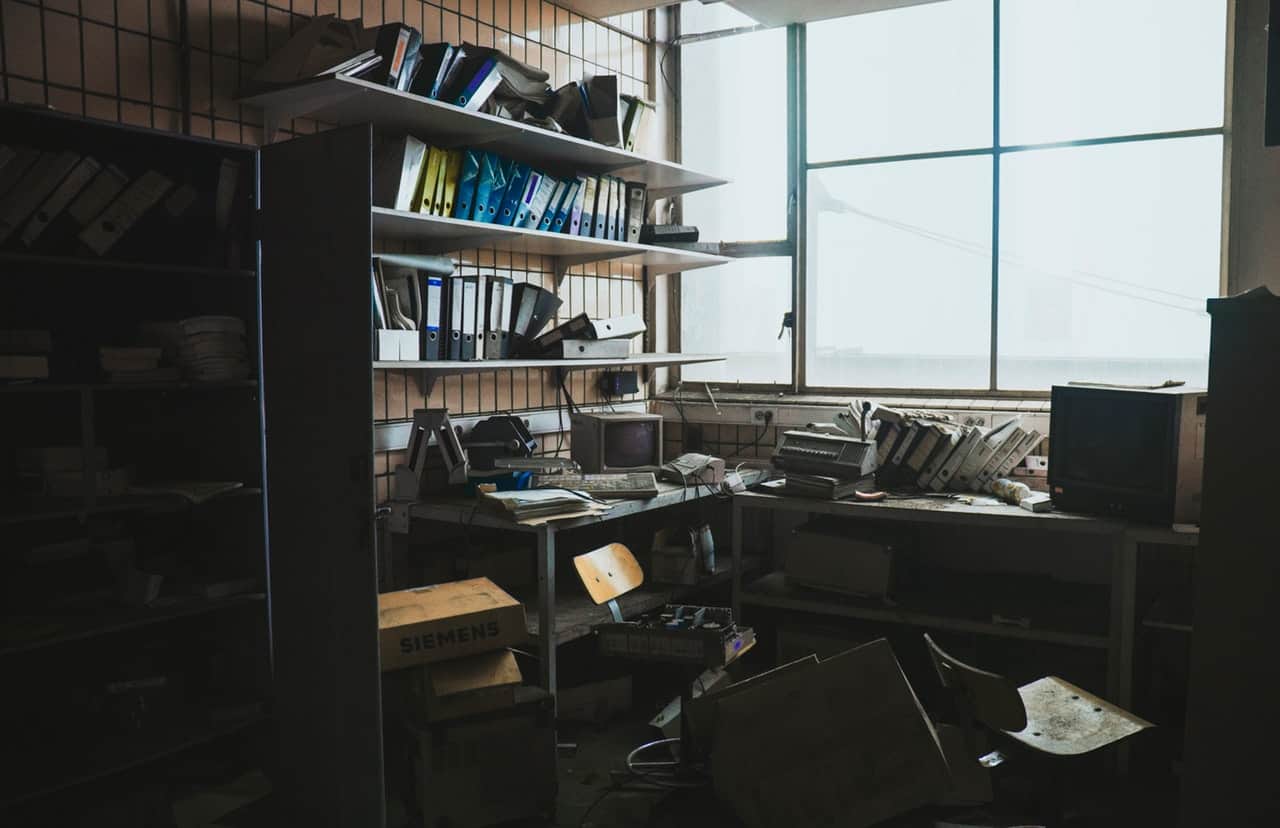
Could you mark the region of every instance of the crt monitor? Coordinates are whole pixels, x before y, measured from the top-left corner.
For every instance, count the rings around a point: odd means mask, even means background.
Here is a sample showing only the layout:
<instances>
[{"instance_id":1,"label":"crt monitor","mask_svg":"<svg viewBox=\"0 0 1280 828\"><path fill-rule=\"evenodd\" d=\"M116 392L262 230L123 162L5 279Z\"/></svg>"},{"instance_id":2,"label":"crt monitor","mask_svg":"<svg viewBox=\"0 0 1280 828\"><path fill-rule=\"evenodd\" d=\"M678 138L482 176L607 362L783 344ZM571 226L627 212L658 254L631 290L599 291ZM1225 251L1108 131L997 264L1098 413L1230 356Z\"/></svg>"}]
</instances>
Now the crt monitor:
<instances>
[{"instance_id":1,"label":"crt monitor","mask_svg":"<svg viewBox=\"0 0 1280 828\"><path fill-rule=\"evenodd\" d=\"M642 470L655 471L662 465L662 419L660 415L641 413L580 413L571 414L571 455L585 473L621 472Z\"/></svg>"}]
</instances>

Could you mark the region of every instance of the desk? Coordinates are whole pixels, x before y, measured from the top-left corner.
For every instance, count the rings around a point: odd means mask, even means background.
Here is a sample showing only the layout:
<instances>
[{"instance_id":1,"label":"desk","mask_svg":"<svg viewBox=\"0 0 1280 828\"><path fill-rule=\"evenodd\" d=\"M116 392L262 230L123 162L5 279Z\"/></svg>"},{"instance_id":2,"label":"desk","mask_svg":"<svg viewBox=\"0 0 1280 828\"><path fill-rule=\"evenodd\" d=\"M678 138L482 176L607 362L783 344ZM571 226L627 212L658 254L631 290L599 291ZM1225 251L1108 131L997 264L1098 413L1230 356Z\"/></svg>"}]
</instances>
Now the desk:
<instances>
[{"instance_id":1,"label":"desk","mask_svg":"<svg viewBox=\"0 0 1280 828\"><path fill-rule=\"evenodd\" d=\"M514 532L535 536L537 548L538 602L536 619L528 619L529 634L540 650L540 685L554 695L557 687L556 646L590 634L594 625L612 620L607 608L595 606L585 594L557 603L556 588L556 537L563 532L614 521L639 514L695 502L713 494L707 487L692 487L660 482L658 495L654 498L609 501L613 506L608 513L551 521L535 526L518 524L499 512L484 507L474 498L446 498L427 501L393 503L390 524L391 532L408 532L409 520L424 520ZM634 616L682 599L698 589L728 581L731 576L731 564L722 558L715 573L692 585L642 587L619 599L625 616ZM764 478L763 472L747 469L742 472L744 481L750 485ZM740 583L741 550L732 558L732 576Z\"/></svg>"},{"instance_id":2,"label":"desk","mask_svg":"<svg viewBox=\"0 0 1280 828\"><path fill-rule=\"evenodd\" d=\"M1140 544L1195 545L1198 535L1091 516L1054 512L1035 514L1011 505L975 506L940 498L899 498L873 503L805 499L748 491L734 496L732 516L732 568L733 610L737 616L744 604L906 625L1105 649L1107 653L1107 699L1127 709L1132 703L1132 678L1135 634L1137 557ZM939 613L900 610L880 604L790 587L781 573L773 573L744 589L739 563L743 550L743 514L748 509L834 516L863 520L991 529L1032 530L1073 535L1106 546L1111 556L1109 588L1109 622L1104 636L1067 630L1025 628L996 624Z\"/></svg>"}]
</instances>

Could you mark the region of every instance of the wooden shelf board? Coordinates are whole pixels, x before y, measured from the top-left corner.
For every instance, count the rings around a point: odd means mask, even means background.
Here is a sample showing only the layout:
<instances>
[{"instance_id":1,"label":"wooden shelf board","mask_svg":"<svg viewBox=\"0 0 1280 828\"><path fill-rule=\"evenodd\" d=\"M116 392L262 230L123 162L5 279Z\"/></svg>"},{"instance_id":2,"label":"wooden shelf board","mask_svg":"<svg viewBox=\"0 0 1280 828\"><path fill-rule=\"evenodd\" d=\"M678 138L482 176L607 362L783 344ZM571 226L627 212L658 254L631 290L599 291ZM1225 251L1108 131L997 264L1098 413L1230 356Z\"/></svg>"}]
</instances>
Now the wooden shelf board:
<instances>
[{"instance_id":1,"label":"wooden shelf board","mask_svg":"<svg viewBox=\"0 0 1280 828\"><path fill-rule=\"evenodd\" d=\"M859 599L789 585L784 573L774 572L744 587L741 599L743 604L779 609L912 626L928 629L945 630L1090 648L1105 649L1109 647L1109 638L1103 635L996 624L959 617L928 613L887 606L873 600Z\"/></svg>"},{"instance_id":2,"label":"wooden shelf board","mask_svg":"<svg viewBox=\"0 0 1280 828\"><path fill-rule=\"evenodd\" d=\"M11 524L70 518L81 518L96 514L154 509L172 509L191 505L189 501L178 495L120 495L99 497L93 505L88 505L83 498L53 497L39 497L25 503L22 511L0 512L0 526ZM218 495L205 502L211 502L233 497L250 496L259 496L263 493L260 487L242 487Z\"/></svg>"},{"instance_id":3,"label":"wooden shelf board","mask_svg":"<svg viewBox=\"0 0 1280 828\"><path fill-rule=\"evenodd\" d=\"M731 561L727 556L718 560L715 573L704 577L697 584L683 585L646 585L618 598L624 617L632 618L659 608L669 603L675 603L703 589L727 583L732 576ZM556 596L556 646L589 636L597 625L611 621L612 617L607 606L594 604L589 597L579 592L567 597ZM526 606L534 607L533 613L526 609L528 634L536 645L540 626L535 600ZM743 558L743 572L754 570L761 565L762 559L751 555Z\"/></svg>"},{"instance_id":4,"label":"wooden shelf board","mask_svg":"<svg viewBox=\"0 0 1280 828\"><path fill-rule=\"evenodd\" d=\"M264 593L248 593L216 599L188 598L157 606L91 612L81 616L51 616L46 623L59 628L54 632L22 639L0 639L0 656L6 656L148 626L180 618L195 616L265 600ZM37 624L44 620L38 616L31 619ZM6 628L17 626L11 618Z\"/></svg>"},{"instance_id":5,"label":"wooden shelf board","mask_svg":"<svg viewBox=\"0 0 1280 828\"><path fill-rule=\"evenodd\" d=\"M491 115L466 111L458 107L359 79L343 77L328 77L240 99L241 104L263 109L269 120L304 116L335 125L371 123L383 130L409 132L423 140L447 148L479 147L527 163L544 166L552 173L612 173L627 180L646 183L652 197L662 197L722 185L726 180L696 172L676 163L646 158L641 155Z\"/></svg>"},{"instance_id":6,"label":"wooden shelf board","mask_svg":"<svg viewBox=\"0 0 1280 828\"><path fill-rule=\"evenodd\" d=\"M217 722L193 722L170 729L164 740L156 739L151 743L120 751L116 756L104 758L87 751L81 754L67 753L76 757L84 764L52 782L37 768L25 768L27 773L15 778L16 786L0 793L0 805L10 806L37 799L87 783L130 770L234 734L268 719L262 712L227 721Z\"/></svg>"},{"instance_id":7,"label":"wooden shelf board","mask_svg":"<svg viewBox=\"0 0 1280 828\"><path fill-rule=\"evenodd\" d=\"M728 257L680 249L548 232L396 210L375 206L372 210L373 229L378 238L414 241L426 245L430 254L443 254L467 248L482 248L521 254L558 257L564 268L596 261L614 261L645 266L655 273L681 272L724 264L730 261Z\"/></svg>"},{"instance_id":8,"label":"wooden shelf board","mask_svg":"<svg viewBox=\"0 0 1280 828\"><path fill-rule=\"evenodd\" d=\"M58 256L9 252L0 252L0 264L25 264L63 268L79 268L88 271L112 270L117 271L132 271L136 273L205 276L217 278L234 278L251 279L256 278L256 270L210 266L124 261L84 257Z\"/></svg>"}]
</instances>

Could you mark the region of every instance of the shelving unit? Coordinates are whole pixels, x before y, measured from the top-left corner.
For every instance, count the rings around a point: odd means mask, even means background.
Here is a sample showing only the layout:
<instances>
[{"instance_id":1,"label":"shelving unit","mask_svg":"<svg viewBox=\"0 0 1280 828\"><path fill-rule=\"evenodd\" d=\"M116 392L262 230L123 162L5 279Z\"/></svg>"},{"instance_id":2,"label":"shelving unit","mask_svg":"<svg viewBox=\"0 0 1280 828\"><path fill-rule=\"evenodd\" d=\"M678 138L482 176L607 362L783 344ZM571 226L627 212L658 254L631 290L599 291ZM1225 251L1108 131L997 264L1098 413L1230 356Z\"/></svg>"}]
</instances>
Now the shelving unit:
<instances>
[{"instance_id":1,"label":"shelving unit","mask_svg":"<svg viewBox=\"0 0 1280 828\"><path fill-rule=\"evenodd\" d=\"M256 738L270 692L270 643L264 585L266 572L261 403L257 381L120 383L98 380L97 347L136 343L140 324L209 314L238 316L246 322L252 355L259 325L255 260L251 235L253 149L16 106L0 105L6 143L88 155L135 178L150 169L191 185L198 198L190 214L154 225L146 213L103 258L73 255L74 230L54 223L30 250L11 237L0 254L0 330L49 330L52 341L50 380L0 382L0 457L12 458L18 449L65 447L80 450L74 462L78 497L40 495L42 471L21 475L10 463L0 463L0 564L6 597L0 644L0 673L24 677L9 688L13 699L1 724L14 737L4 752L12 771L0 786L0 823L27 824L25 808L94 811L100 791L84 786L130 770L138 784L153 784L202 748L248 753L239 739ZM103 495L96 487L99 448L106 448L110 468L128 467L137 486L164 480L235 480L243 486L196 504L178 494ZM252 591L214 599L193 595L184 580L258 582ZM214 220L216 183L223 176L242 175L232 192L229 219L219 232ZM146 605L128 583L139 574L162 577L158 595Z\"/></svg>"},{"instance_id":2,"label":"shelving unit","mask_svg":"<svg viewBox=\"0 0 1280 828\"><path fill-rule=\"evenodd\" d=\"M720 264L725 258L681 250L514 229L382 209L371 204L371 173L375 131L407 130L440 146L477 146L537 165L549 172L609 172L647 183L655 196L691 191L724 182L681 167L349 79L331 78L244 101L265 108L271 121L300 115L345 125L260 149L262 312L264 317L262 390L266 406L272 610L279 735L286 752L275 785L295 819L357 825L383 825L382 681L378 654L379 520L374 484L374 386L382 371L416 371L428 387L448 375L523 369L571 371L620 366L645 368L713 361L721 357L677 354L635 354L621 360L374 361L369 318L369 261L393 242L407 242L414 252L442 254L476 248L553 257L558 277L569 267L592 261L623 261L644 266L646 275ZM698 499L699 494L666 491L651 501L620 501L607 516L557 521L532 530L475 509L475 501L394 504L386 529L407 528L411 520L457 521L462 514L475 526L532 532L538 539L539 598L534 630L540 651L540 684L554 689L557 645L587 633L592 613L572 599L562 606L555 601L555 537L559 532ZM673 592L662 589L642 592L635 606L647 608ZM709 583L723 583L732 576L722 569ZM557 634L560 618L569 631Z\"/></svg>"}]
</instances>

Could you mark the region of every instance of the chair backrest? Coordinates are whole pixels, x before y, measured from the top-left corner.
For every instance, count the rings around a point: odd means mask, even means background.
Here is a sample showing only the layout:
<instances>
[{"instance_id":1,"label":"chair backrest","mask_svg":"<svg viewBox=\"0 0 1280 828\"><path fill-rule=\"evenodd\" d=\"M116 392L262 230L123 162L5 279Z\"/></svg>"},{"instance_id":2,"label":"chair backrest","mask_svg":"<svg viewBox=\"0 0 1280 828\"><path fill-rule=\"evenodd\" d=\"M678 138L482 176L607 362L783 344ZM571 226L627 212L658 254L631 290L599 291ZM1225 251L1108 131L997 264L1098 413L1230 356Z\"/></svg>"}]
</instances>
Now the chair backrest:
<instances>
[{"instance_id":1,"label":"chair backrest","mask_svg":"<svg viewBox=\"0 0 1280 828\"><path fill-rule=\"evenodd\" d=\"M924 636L941 683L955 694L963 713L993 729L1018 733L1027 727L1026 711L1017 687L1002 676L972 667L954 658L941 649L929 635Z\"/></svg>"},{"instance_id":2,"label":"chair backrest","mask_svg":"<svg viewBox=\"0 0 1280 828\"><path fill-rule=\"evenodd\" d=\"M598 605L615 599L641 585L644 579L643 570L627 546L620 543L613 543L573 558L575 568L591 599Z\"/></svg>"}]
</instances>

